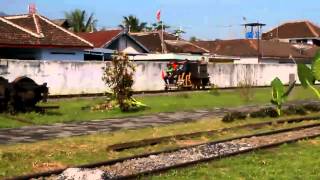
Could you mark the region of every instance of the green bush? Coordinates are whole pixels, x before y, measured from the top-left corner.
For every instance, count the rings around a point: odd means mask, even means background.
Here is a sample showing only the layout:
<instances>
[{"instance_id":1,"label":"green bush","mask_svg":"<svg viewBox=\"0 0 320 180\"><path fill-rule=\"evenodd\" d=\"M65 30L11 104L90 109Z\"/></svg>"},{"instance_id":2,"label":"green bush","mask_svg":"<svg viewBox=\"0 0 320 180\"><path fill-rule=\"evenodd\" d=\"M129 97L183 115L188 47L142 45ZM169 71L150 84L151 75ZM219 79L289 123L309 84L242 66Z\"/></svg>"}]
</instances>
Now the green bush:
<instances>
[{"instance_id":1,"label":"green bush","mask_svg":"<svg viewBox=\"0 0 320 180\"><path fill-rule=\"evenodd\" d=\"M268 116L265 110L266 109L260 109L260 110L252 112L249 114L251 118L264 118Z\"/></svg>"},{"instance_id":2,"label":"green bush","mask_svg":"<svg viewBox=\"0 0 320 180\"><path fill-rule=\"evenodd\" d=\"M305 109L312 112L319 112L320 110L320 105L315 103L307 103L309 104L305 104L303 105L304 109Z\"/></svg>"},{"instance_id":3,"label":"green bush","mask_svg":"<svg viewBox=\"0 0 320 180\"><path fill-rule=\"evenodd\" d=\"M284 110L284 114L289 115L306 115L307 113L307 112L303 106L297 105L299 106L295 105L292 105L290 106L286 109Z\"/></svg>"},{"instance_id":4,"label":"green bush","mask_svg":"<svg viewBox=\"0 0 320 180\"><path fill-rule=\"evenodd\" d=\"M235 120L242 120L246 119L247 115L248 114L244 112L240 112L236 111L234 112L230 112L225 115L222 120L224 122L233 122Z\"/></svg>"}]
</instances>

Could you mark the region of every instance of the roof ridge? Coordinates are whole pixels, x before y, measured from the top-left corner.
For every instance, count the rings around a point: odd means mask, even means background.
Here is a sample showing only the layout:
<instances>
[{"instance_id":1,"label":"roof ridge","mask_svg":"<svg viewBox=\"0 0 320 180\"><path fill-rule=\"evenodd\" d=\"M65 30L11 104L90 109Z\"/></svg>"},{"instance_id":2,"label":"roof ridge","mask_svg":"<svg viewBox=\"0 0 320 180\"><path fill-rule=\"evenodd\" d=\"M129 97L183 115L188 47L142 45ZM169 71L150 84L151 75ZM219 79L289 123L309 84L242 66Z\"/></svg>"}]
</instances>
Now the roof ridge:
<instances>
[{"instance_id":1,"label":"roof ridge","mask_svg":"<svg viewBox=\"0 0 320 180\"><path fill-rule=\"evenodd\" d=\"M6 19L16 19L29 17L29 14L22 14L20 15L10 15L2 16Z\"/></svg>"},{"instance_id":2,"label":"roof ridge","mask_svg":"<svg viewBox=\"0 0 320 180\"><path fill-rule=\"evenodd\" d=\"M65 32L70 35L87 44L91 46L92 47L94 47L94 45L88 41L87 41L84 39L69 31L59 26L52 22L48 19L38 14L35 15L37 16L41 19L48 23L49 24L50 24L58 29L63 30L61 31Z\"/></svg>"},{"instance_id":3,"label":"roof ridge","mask_svg":"<svg viewBox=\"0 0 320 180\"><path fill-rule=\"evenodd\" d=\"M276 29L281 27L287 24L300 23L304 23L308 24L309 23L314 24L312 23L308 20L287 20L289 21L285 21L281 23L280 23L277 25L264 33L262 34L266 34L272 32L273 30L277 30Z\"/></svg>"},{"instance_id":4,"label":"roof ridge","mask_svg":"<svg viewBox=\"0 0 320 180\"><path fill-rule=\"evenodd\" d=\"M306 23L312 34L313 34L317 37L319 37L319 35L314 28L311 23L312 22L307 21L304 23Z\"/></svg>"},{"instance_id":5,"label":"roof ridge","mask_svg":"<svg viewBox=\"0 0 320 180\"><path fill-rule=\"evenodd\" d=\"M110 40L103 44L103 48L104 47L108 45L120 36L124 34L124 31L122 30L120 31L119 32L116 36L115 36L110 39Z\"/></svg>"},{"instance_id":6,"label":"roof ridge","mask_svg":"<svg viewBox=\"0 0 320 180\"><path fill-rule=\"evenodd\" d=\"M36 30L38 34L42 37L44 37L43 33L42 32L41 26L39 24L38 20L35 15L36 14L32 14L32 17L34 21Z\"/></svg>"},{"instance_id":7,"label":"roof ridge","mask_svg":"<svg viewBox=\"0 0 320 180\"><path fill-rule=\"evenodd\" d=\"M25 32L37 38L39 38L44 37L39 34L33 32L23 27L12 22L5 18L1 17L0 16L0 20L7 24L12 26L18 29L20 29L20 30Z\"/></svg>"},{"instance_id":8,"label":"roof ridge","mask_svg":"<svg viewBox=\"0 0 320 180\"><path fill-rule=\"evenodd\" d=\"M192 45L205 51L208 53L210 52L210 51L195 44L189 41L186 41Z\"/></svg>"}]
</instances>

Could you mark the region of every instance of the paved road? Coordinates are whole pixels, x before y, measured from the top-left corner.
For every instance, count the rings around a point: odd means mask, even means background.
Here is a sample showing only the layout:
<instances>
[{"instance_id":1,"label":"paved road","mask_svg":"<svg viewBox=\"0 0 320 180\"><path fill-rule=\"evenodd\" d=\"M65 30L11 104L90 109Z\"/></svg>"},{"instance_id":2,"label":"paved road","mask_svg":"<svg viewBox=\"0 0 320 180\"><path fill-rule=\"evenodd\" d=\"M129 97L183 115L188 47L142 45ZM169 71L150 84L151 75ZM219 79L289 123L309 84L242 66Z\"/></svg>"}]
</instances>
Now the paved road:
<instances>
[{"instance_id":1,"label":"paved road","mask_svg":"<svg viewBox=\"0 0 320 180\"><path fill-rule=\"evenodd\" d=\"M65 123L65 124L60 123L58 124L48 125L26 126L27 127L4 129L0 129L0 144L6 144L21 143L34 142L44 140L52 139L62 137L66 137L82 135L91 134L99 132L109 132L116 131L122 129L136 129L146 127L158 126L162 125L175 123L180 122L186 122L198 120L208 117L222 117L226 112L238 110L243 111L252 111L257 109L257 106L242 106L244 107L230 108L220 108L209 110L201 110L184 112L164 113L160 113L153 115L149 115L137 117L117 118L102 120L94 120L86 122ZM299 104L302 102L298 102Z\"/></svg>"}]
</instances>

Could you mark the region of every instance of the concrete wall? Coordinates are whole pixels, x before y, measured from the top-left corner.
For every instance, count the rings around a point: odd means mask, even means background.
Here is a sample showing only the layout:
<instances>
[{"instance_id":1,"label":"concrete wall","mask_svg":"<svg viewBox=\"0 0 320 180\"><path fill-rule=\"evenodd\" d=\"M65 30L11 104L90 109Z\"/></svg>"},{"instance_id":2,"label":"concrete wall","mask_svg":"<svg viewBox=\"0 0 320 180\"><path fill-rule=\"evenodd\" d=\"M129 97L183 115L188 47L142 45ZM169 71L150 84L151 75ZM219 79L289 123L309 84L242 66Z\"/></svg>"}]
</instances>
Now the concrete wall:
<instances>
[{"instance_id":1,"label":"concrete wall","mask_svg":"<svg viewBox=\"0 0 320 180\"><path fill-rule=\"evenodd\" d=\"M51 95L77 94L94 93L101 93L105 92L107 88L101 78L102 76L102 69L106 64L106 62L54 61L36 61L2 60L0 62L0 75L12 81L19 76L27 76L33 79L40 84L47 82ZM292 64L252 64L248 65L238 64L209 64L208 69L211 82L215 84L219 87L235 87L242 81L246 80L246 79L259 86L265 86L269 85L273 78L277 76L285 83L289 83L289 74L294 74L297 80L296 69L296 65ZM143 61L137 63L135 78L134 90L138 91L159 90L163 90L164 84L161 75L161 71L166 67L166 62L149 62Z\"/></svg>"}]
</instances>

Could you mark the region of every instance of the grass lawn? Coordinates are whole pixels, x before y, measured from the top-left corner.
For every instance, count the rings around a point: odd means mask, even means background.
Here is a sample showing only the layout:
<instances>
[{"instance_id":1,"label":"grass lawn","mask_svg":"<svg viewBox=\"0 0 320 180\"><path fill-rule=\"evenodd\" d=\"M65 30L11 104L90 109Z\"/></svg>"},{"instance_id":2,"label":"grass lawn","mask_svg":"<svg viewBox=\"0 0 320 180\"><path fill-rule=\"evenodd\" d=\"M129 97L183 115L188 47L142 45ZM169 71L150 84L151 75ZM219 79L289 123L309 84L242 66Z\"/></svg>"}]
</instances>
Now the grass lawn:
<instances>
[{"instance_id":1,"label":"grass lawn","mask_svg":"<svg viewBox=\"0 0 320 180\"><path fill-rule=\"evenodd\" d=\"M256 180L265 179L301 179L316 180L320 179L320 160L319 156L320 144L320 138L311 140L301 141L297 143L283 145L277 148L262 150L246 154L209 162L182 169L172 170L166 173L152 177L148 177L145 179L160 180L193 180L197 179L201 180L222 179L258 179Z\"/></svg>"},{"instance_id":2,"label":"grass lawn","mask_svg":"<svg viewBox=\"0 0 320 180\"><path fill-rule=\"evenodd\" d=\"M44 114L32 113L20 114L15 117L31 122L31 124L48 124L66 122L81 121L110 118L118 117L135 116L151 114L162 112L171 112L198 109L208 109L218 107L231 107L252 104L264 104L269 103L271 94L271 88L256 88L254 91L254 97L251 102L246 102L240 95L239 90L221 90L219 95L214 95L211 93L206 91L200 92L193 92L171 95L141 96L137 97L137 99L150 106L150 109L139 112L123 113L118 109L102 112L91 112L90 107L98 103L103 102L104 98L88 99L80 99L62 100L46 103L49 105L60 105L60 110L48 110L48 112ZM316 98L310 90L306 90L300 87L296 87L292 93L288 100L293 100L314 99ZM0 114L0 128L15 127L30 125L30 123L20 122L7 118Z\"/></svg>"},{"instance_id":3,"label":"grass lawn","mask_svg":"<svg viewBox=\"0 0 320 180\"><path fill-rule=\"evenodd\" d=\"M39 172L52 169L89 163L97 162L130 156L147 152L152 152L181 146L192 145L189 143L201 143L213 140L223 139L232 137L277 129L291 127L306 124L315 123L315 121L305 122L293 124L285 124L282 126L268 126L264 128L249 131L248 129L242 130L237 130L216 134L212 136L205 136L197 138L164 143L153 146L144 147L117 152L106 150L107 146L115 144L148 138L164 136L201 131L211 130L258 122L270 120L268 119L249 119L240 121L236 121L232 123L224 123L220 120L216 119L205 119L194 122L184 123L180 123L158 127L150 128L145 128L137 130L124 130L111 133L102 133L98 134L58 139L25 144L5 145L0 145L0 177L15 176L33 172Z\"/></svg>"}]
</instances>

